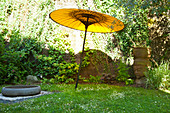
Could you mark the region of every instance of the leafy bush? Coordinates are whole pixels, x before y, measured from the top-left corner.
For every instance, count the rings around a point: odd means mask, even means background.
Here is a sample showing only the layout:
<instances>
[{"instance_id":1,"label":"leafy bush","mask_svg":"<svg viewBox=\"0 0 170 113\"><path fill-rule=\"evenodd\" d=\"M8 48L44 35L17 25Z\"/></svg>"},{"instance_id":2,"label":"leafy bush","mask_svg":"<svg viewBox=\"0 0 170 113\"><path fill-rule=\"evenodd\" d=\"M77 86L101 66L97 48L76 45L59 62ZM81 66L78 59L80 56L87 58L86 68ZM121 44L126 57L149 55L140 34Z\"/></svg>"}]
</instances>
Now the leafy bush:
<instances>
[{"instance_id":1,"label":"leafy bush","mask_svg":"<svg viewBox=\"0 0 170 113\"><path fill-rule=\"evenodd\" d=\"M26 38L21 38L19 34L19 32L13 31L12 31L11 35L7 35L10 37L10 41L9 42L3 41L0 42L1 45L5 45L2 50L4 51L2 52L1 50L0 63L0 70L1 76L0 83L11 82L17 82L23 80L21 79L25 79L25 76L31 74L33 75L33 70L35 63L34 59L34 55L40 53L42 49L42 45L44 44L38 43L36 39ZM3 39L5 35L0 35L2 36L1 38Z\"/></svg>"},{"instance_id":2,"label":"leafy bush","mask_svg":"<svg viewBox=\"0 0 170 113\"><path fill-rule=\"evenodd\" d=\"M121 60L119 64L118 62L118 69L117 67L118 73L117 77L116 75L116 80L121 82L125 82L127 84L125 85L133 84L133 80L129 78L131 77L128 73L129 68L128 68L126 64L124 64Z\"/></svg>"},{"instance_id":3,"label":"leafy bush","mask_svg":"<svg viewBox=\"0 0 170 113\"><path fill-rule=\"evenodd\" d=\"M32 74L30 75L40 76L48 78L54 78L56 74L57 75L61 78L62 77L64 77L64 79L58 81L62 82L67 80L66 79L72 76L77 73L78 69L78 67L77 63L71 62L70 63L65 61L64 60L65 50L64 52L65 47L61 48L54 47L49 45L49 50L46 50L45 45L47 45L43 42L40 42L36 39L29 38L25 37L22 38L19 32L14 32L13 30L10 36L9 34L10 40L11 41L7 43L3 38L4 38L5 34L3 35L1 40L0 41L1 48L0 65L0 71L1 75L0 84L8 82L18 82L25 79L26 76ZM70 54L73 58L72 57L72 61L74 61L74 50L73 52L70 48L69 50ZM60 41L62 40L58 38L58 42L62 43L63 46L65 43ZM43 53L44 50L48 51L46 52L48 53Z\"/></svg>"},{"instance_id":4,"label":"leafy bush","mask_svg":"<svg viewBox=\"0 0 170 113\"><path fill-rule=\"evenodd\" d=\"M162 88L164 89L168 89L169 91L170 85L170 73L169 66L169 62L162 62L158 67L150 69L145 74L147 78L146 85L147 88L156 89Z\"/></svg>"},{"instance_id":5,"label":"leafy bush","mask_svg":"<svg viewBox=\"0 0 170 113\"><path fill-rule=\"evenodd\" d=\"M49 13L55 9L55 1L48 0L34 1L29 1L29 3L22 1L17 1L7 0L1 2L1 8L0 6L1 11L0 16L1 23L0 24L0 75L1 73L0 80L0 84L13 82L15 83L25 79L27 75L31 75L40 76L45 82L47 78L51 78L56 79L58 74L59 81L65 81L74 75L78 71L78 66L75 62L74 54L74 50L70 46L69 41L65 40L68 34L63 32L59 29L57 24L55 24L51 21L49 17ZM64 61L64 55L66 54L66 50L71 57L71 62Z\"/></svg>"}]
</instances>

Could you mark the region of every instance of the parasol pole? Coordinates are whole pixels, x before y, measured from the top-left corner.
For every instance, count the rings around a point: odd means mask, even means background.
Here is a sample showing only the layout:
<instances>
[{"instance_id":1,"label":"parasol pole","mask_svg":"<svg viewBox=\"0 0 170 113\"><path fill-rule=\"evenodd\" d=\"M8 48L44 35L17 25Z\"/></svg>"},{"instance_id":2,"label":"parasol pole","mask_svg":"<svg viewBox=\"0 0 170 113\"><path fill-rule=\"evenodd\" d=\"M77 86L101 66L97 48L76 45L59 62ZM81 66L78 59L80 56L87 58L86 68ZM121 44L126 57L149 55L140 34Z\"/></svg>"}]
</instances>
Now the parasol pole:
<instances>
[{"instance_id":1,"label":"parasol pole","mask_svg":"<svg viewBox=\"0 0 170 113\"><path fill-rule=\"evenodd\" d=\"M80 59L79 71L78 72L77 79L75 87L75 91L78 85L79 77L79 76L81 69L82 64L82 60L83 56L85 43L86 37L87 32L88 24L89 17L87 17L87 21L85 27L85 34L83 44L82 53Z\"/></svg>"}]
</instances>

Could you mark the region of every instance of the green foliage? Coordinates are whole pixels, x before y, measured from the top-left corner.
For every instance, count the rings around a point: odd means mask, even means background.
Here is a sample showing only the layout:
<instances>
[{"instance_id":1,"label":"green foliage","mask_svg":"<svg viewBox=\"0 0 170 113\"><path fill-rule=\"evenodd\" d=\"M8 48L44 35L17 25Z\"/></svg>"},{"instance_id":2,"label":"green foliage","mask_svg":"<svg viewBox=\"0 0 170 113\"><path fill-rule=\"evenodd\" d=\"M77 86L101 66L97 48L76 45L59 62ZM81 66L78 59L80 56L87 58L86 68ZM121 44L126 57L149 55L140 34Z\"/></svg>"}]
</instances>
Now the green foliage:
<instances>
[{"instance_id":1,"label":"green foliage","mask_svg":"<svg viewBox=\"0 0 170 113\"><path fill-rule=\"evenodd\" d=\"M83 67L85 67L89 65L90 64L89 59L90 61L90 54L91 52L88 46L86 49L85 47L84 53L85 51L85 56L83 57L82 66Z\"/></svg>"},{"instance_id":2,"label":"green foliage","mask_svg":"<svg viewBox=\"0 0 170 113\"><path fill-rule=\"evenodd\" d=\"M61 83L73 83L75 80L72 78L66 78L66 76L64 75L61 76L55 75L54 78L48 79L50 80L46 79L49 81L44 81L43 79L43 82L48 83L54 84Z\"/></svg>"},{"instance_id":3,"label":"green foliage","mask_svg":"<svg viewBox=\"0 0 170 113\"><path fill-rule=\"evenodd\" d=\"M134 84L134 80L130 78L126 80L125 83L127 85Z\"/></svg>"},{"instance_id":4,"label":"green foliage","mask_svg":"<svg viewBox=\"0 0 170 113\"><path fill-rule=\"evenodd\" d=\"M50 49L49 54L48 58L46 55L39 55L36 57L39 64L36 68L36 74L43 75L43 77L45 77L50 78L56 76L54 75L63 76L63 77L64 78L65 78L64 76L69 77L70 77L77 73L79 68L79 65L78 64L73 62L74 63L71 63L64 61L63 57L64 57L63 51L61 50L53 51L53 53Z\"/></svg>"},{"instance_id":5,"label":"green foliage","mask_svg":"<svg viewBox=\"0 0 170 113\"><path fill-rule=\"evenodd\" d=\"M147 19L148 9L142 8L141 8L144 4L144 2L143 1L139 1L133 0L135 1L124 0L106 1L105 0L103 1L95 0L97 10L102 11L100 12L106 13L119 19L125 24L125 28L121 31L114 33L114 38L117 38L118 41L114 44L114 43L110 44L109 42L110 42L110 39L108 39L108 42L110 45L105 49L110 48L109 46L111 46L113 49L118 42L119 47L124 54L124 56L130 56L131 54L131 48L134 46L146 46L150 43L149 38L149 32L147 24Z\"/></svg>"},{"instance_id":6,"label":"green foliage","mask_svg":"<svg viewBox=\"0 0 170 113\"><path fill-rule=\"evenodd\" d=\"M98 65L100 64L104 66L104 72L109 73L110 71L109 65L108 62L109 57L104 53L100 51L91 49L90 50L88 46L86 49L85 47L85 56L83 58L82 67L84 67L88 66L91 62L93 66L94 66L98 73L99 73Z\"/></svg>"},{"instance_id":7,"label":"green foliage","mask_svg":"<svg viewBox=\"0 0 170 113\"><path fill-rule=\"evenodd\" d=\"M31 74L33 74L33 69L35 62L33 65L33 59L30 59L34 57L33 54L35 54L39 52L41 52L41 48L40 43L36 43L35 44L36 40L27 38L24 38L20 39L20 37L19 32L12 32L10 36L9 34L8 37L10 37L10 42L1 41L0 44L4 45L6 46L2 48L3 52L1 52L0 61L0 71L1 75L0 84L7 82L17 82L22 80L23 78L24 80L24 76ZM5 34L1 37L3 41L4 39Z\"/></svg>"},{"instance_id":8,"label":"green foliage","mask_svg":"<svg viewBox=\"0 0 170 113\"><path fill-rule=\"evenodd\" d=\"M128 57L132 56L132 47L137 46L150 46L151 41L152 41L149 36L149 32L148 25L149 22L148 17L150 15L161 15L165 12L168 12L168 6L169 8L168 1L166 0L94 0L93 2L94 4L92 8L92 6L88 6L87 2L82 2L82 0L77 0L82 3L78 3L79 7L85 8L89 7L93 10L96 10L100 12L105 13L114 17L115 17L120 20L125 24L125 28L123 30L114 33L114 36L107 34L105 34L105 39L103 40L107 40L107 44L105 47L106 51L112 51L112 49L116 47L120 49L124 56ZM98 36L94 41L98 42ZM115 40L116 37L116 42L113 43L113 39Z\"/></svg>"},{"instance_id":9,"label":"green foliage","mask_svg":"<svg viewBox=\"0 0 170 113\"><path fill-rule=\"evenodd\" d=\"M169 87L170 89L170 74L169 65L170 63L168 62L162 62L159 66L148 70L149 71L145 73L145 74L147 78L146 85L147 88L155 89L159 89L161 88L165 89L170 90Z\"/></svg>"},{"instance_id":10,"label":"green foliage","mask_svg":"<svg viewBox=\"0 0 170 113\"><path fill-rule=\"evenodd\" d=\"M40 81L43 83L49 83L49 80L46 78L44 78ZM51 83L51 80L50 81Z\"/></svg>"},{"instance_id":11,"label":"green foliage","mask_svg":"<svg viewBox=\"0 0 170 113\"><path fill-rule=\"evenodd\" d=\"M53 46L49 46L49 50L48 51L45 47L45 43L40 42L36 39L29 38L25 37L21 39L21 37L18 32L12 32L10 36L10 41L8 44L4 44L6 43L3 38L5 35L2 38L0 43L2 48L1 50L0 63L0 70L1 76L0 83L13 82L18 82L24 79L25 79L26 76L31 74L36 76L40 75L47 78L52 78L56 75L63 78L65 79L60 79L58 80L62 82L67 80L66 79L72 76L78 72L79 66L75 63L74 62L70 63L66 62L63 58L65 53L64 48L53 48ZM74 52L70 50L70 54L74 57L74 53L71 52ZM47 53L43 53L43 51L47 51ZM61 44L61 39L59 39L60 42Z\"/></svg>"},{"instance_id":12,"label":"green foliage","mask_svg":"<svg viewBox=\"0 0 170 113\"><path fill-rule=\"evenodd\" d=\"M133 84L133 81L134 80L130 79L130 75L128 73L129 68L128 68L126 64L124 64L121 60L120 63L116 63L118 64L117 71L118 69L118 75L116 76L116 80L121 82L125 82L127 84L125 85Z\"/></svg>"},{"instance_id":13,"label":"green foliage","mask_svg":"<svg viewBox=\"0 0 170 113\"><path fill-rule=\"evenodd\" d=\"M96 76L90 75L90 78L82 80L85 82L96 83L100 83L101 81L101 76Z\"/></svg>"},{"instance_id":14,"label":"green foliage","mask_svg":"<svg viewBox=\"0 0 170 113\"><path fill-rule=\"evenodd\" d=\"M13 83L19 82L25 79L27 75L41 76L44 82L49 82L46 79L50 78L56 79L60 82L67 82L72 81L70 77L77 73L78 67L79 66L75 63L74 50L70 47L70 43L71 42L67 41L68 34L63 32L59 30L57 24L54 24L49 18L49 13L54 10L55 2L50 0L32 1L17 1L13 2L12 0L1 1L1 6L0 21L1 19L0 28L0 75L1 73L0 80L0 84L15 82ZM66 53L66 50L71 57L71 62L64 61L64 57ZM55 76L58 75L58 77Z\"/></svg>"}]
</instances>

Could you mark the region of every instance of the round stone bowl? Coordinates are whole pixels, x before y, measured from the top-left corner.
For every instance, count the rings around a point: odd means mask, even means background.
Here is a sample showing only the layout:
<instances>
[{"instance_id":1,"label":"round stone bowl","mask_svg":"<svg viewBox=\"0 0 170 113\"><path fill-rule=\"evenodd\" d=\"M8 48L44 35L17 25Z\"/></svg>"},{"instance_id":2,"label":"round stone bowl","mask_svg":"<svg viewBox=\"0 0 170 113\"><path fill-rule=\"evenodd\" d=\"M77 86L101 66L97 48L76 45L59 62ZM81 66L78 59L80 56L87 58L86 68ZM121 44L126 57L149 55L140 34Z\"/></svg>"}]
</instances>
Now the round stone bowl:
<instances>
[{"instance_id":1,"label":"round stone bowl","mask_svg":"<svg viewBox=\"0 0 170 113\"><path fill-rule=\"evenodd\" d=\"M15 86L10 86L4 87L2 88L2 92L1 90L3 96L11 97L24 96L30 96L38 94L42 91L41 90L40 86L28 85L13 85Z\"/></svg>"}]
</instances>

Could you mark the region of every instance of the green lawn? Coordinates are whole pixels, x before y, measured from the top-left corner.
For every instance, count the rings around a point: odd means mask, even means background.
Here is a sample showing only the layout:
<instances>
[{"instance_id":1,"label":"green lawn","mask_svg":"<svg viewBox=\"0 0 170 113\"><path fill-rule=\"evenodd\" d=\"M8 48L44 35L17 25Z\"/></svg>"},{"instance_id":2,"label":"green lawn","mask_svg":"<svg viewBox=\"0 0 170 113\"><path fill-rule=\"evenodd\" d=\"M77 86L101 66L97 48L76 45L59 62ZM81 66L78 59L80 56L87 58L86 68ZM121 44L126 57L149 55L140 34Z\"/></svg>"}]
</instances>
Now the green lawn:
<instances>
[{"instance_id":1,"label":"green lawn","mask_svg":"<svg viewBox=\"0 0 170 113\"><path fill-rule=\"evenodd\" d=\"M64 84L56 85L42 84L41 86L42 90L53 91L63 91L60 93L56 93L48 95L41 96L41 97L24 101L19 103L7 104L0 103L0 113L5 113L3 112L12 113L71 113L107 113L124 113L122 112L129 113L170 113L170 94L157 90L151 90L140 88L115 86L111 85L101 84L96 85L94 84L79 85L77 90L75 92L74 88L74 84ZM1 85L0 89L2 89Z\"/></svg>"}]
</instances>

